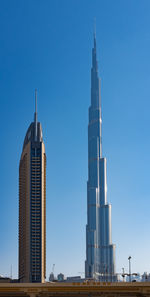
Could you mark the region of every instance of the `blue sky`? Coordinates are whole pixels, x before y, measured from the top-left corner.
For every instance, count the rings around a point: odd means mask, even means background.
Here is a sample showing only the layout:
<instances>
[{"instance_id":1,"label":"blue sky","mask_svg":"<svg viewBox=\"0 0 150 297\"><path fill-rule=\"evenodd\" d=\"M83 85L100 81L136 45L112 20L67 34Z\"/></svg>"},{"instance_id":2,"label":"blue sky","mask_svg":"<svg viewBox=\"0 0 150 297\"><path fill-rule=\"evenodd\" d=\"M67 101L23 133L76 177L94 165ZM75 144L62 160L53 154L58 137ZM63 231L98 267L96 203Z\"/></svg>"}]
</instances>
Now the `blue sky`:
<instances>
[{"instance_id":1,"label":"blue sky","mask_svg":"<svg viewBox=\"0 0 150 297\"><path fill-rule=\"evenodd\" d=\"M116 245L116 270L120 274L122 266L128 269L128 256L132 255L132 271L142 273L146 271L150 272L149 252L150 246L149 230L150 226L149 212L150 206L150 69L150 0L144 0L43 0L0 0L0 110L1 144L0 148L1 162L0 179L1 183L0 208L0 274L9 276L11 264L13 268L13 277L17 277L18 265L18 171L23 142L26 131L33 118L34 108L34 89L38 88L38 119L42 124L47 156L47 278L55 262L55 275L61 272L67 275L78 275L84 271L85 251L86 199L87 165L87 140L88 108L90 104L90 86L91 52L93 44L93 24L96 17L97 50L99 65L99 72L102 82L102 112L103 124L102 128L103 154L107 159L108 200L112 205L112 233L113 241Z\"/></svg>"}]
</instances>

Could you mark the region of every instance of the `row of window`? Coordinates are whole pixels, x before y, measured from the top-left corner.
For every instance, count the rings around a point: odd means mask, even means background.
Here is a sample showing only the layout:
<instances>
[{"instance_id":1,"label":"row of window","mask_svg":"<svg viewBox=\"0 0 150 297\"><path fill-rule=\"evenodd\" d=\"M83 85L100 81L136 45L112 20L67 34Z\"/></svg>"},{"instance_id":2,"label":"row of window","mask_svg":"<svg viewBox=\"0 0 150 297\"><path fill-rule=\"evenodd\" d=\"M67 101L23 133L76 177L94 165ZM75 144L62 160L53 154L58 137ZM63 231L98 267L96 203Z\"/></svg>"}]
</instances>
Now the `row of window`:
<instances>
[{"instance_id":1,"label":"row of window","mask_svg":"<svg viewBox=\"0 0 150 297\"><path fill-rule=\"evenodd\" d=\"M40 253L40 245L36 246L35 245L33 246L32 244L32 254L33 256L41 254Z\"/></svg>"},{"instance_id":2,"label":"row of window","mask_svg":"<svg viewBox=\"0 0 150 297\"><path fill-rule=\"evenodd\" d=\"M32 196L32 203L33 207L37 205L38 206L40 207L40 202L41 204L40 199L40 195L38 198L37 196L35 197Z\"/></svg>"},{"instance_id":3,"label":"row of window","mask_svg":"<svg viewBox=\"0 0 150 297\"><path fill-rule=\"evenodd\" d=\"M41 195L40 191L32 191L31 196L32 199L35 199L36 197L40 199Z\"/></svg>"},{"instance_id":4,"label":"row of window","mask_svg":"<svg viewBox=\"0 0 150 297\"><path fill-rule=\"evenodd\" d=\"M34 172L36 168L37 170L37 171L41 168L41 164L33 164L32 163L31 168Z\"/></svg>"},{"instance_id":5,"label":"row of window","mask_svg":"<svg viewBox=\"0 0 150 297\"><path fill-rule=\"evenodd\" d=\"M39 227L40 230L40 225L42 225L38 222L39 223L33 222L32 223L32 230L33 230Z\"/></svg>"},{"instance_id":6,"label":"row of window","mask_svg":"<svg viewBox=\"0 0 150 297\"><path fill-rule=\"evenodd\" d=\"M40 194L40 190L38 191L34 191L36 190L32 191L31 196L32 198L36 198L36 195L39 199L41 192Z\"/></svg>"},{"instance_id":7,"label":"row of window","mask_svg":"<svg viewBox=\"0 0 150 297\"><path fill-rule=\"evenodd\" d=\"M34 184L37 185L35 184L39 185L41 182L39 176L37 179L33 179L32 177L32 181L30 182L32 182L32 186L34 186Z\"/></svg>"},{"instance_id":8,"label":"row of window","mask_svg":"<svg viewBox=\"0 0 150 297\"><path fill-rule=\"evenodd\" d=\"M32 215L32 219L31 219L34 224L34 221L37 221L35 220L40 221L41 217L40 219L40 215L39 217L33 216Z\"/></svg>"},{"instance_id":9,"label":"row of window","mask_svg":"<svg viewBox=\"0 0 150 297\"><path fill-rule=\"evenodd\" d=\"M34 172L35 170L35 169L39 170L41 166L41 164L39 164L35 163L37 164L32 164L31 167Z\"/></svg>"},{"instance_id":10,"label":"row of window","mask_svg":"<svg viewBox=\"0 0 150 297\"><path fill-rule=\"evenodd\" d=\"M33 207L36 207L37 204L37 207L40 207L41 202L40 201L40 197L32 197L32 201L31 202L33 203L31 203Z\"/></svg>"},{"instance_id":11,"label":"row of window","mask_svg":"<svg viewBox=\"0 0 150 297\"><path fill-rule=\"evenodd\" d=\"M32 176L31 180L33 185L33 183L40 183L41 179L41 177L39 176Z\"/></svg>"}]
</instances>

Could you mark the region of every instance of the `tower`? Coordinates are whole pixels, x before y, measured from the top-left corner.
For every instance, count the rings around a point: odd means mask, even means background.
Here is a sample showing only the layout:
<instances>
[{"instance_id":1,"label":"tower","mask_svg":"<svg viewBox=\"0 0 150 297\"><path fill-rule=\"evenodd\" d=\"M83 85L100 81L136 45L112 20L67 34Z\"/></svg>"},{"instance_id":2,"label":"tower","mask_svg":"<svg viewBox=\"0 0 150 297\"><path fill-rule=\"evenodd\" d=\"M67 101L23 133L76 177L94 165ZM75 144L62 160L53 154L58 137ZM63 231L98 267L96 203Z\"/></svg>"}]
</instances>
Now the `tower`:
<instances>
[{"instance_id":1,"label":"tower","mask_svg":"<svg viewBox=\"0 0 150 297\"><path fill-rule=\"evenodd\" d=\"M34 122L31 123L27 131L24 141L19 168L19 282L44 282L46 275L46 159L45 148L43 140L41 123L37 121L37 93L35 90L35 105Z\"/></svg>"},{"instance_id":2,"label":"tower","mask_svg":"<svg viewBox=\"0 0 150 297\"><path fill-rule=\"evenodd\" d=\"M100 80L98 76L98 66L96 54L96 37L94 33L94 46L92 50L92 58L91 81L91 105L89 108L88 142L88 171L87 194L87 214L86 237L86 250L85 273L86 278L93 278L104 281L111 281L115 280L115 245L112 244L111 233L111 205L107 203L107 192L106 169L106 158L102 158L102 132L101 101L101 87Z\"/></svg>"}]
</instances>

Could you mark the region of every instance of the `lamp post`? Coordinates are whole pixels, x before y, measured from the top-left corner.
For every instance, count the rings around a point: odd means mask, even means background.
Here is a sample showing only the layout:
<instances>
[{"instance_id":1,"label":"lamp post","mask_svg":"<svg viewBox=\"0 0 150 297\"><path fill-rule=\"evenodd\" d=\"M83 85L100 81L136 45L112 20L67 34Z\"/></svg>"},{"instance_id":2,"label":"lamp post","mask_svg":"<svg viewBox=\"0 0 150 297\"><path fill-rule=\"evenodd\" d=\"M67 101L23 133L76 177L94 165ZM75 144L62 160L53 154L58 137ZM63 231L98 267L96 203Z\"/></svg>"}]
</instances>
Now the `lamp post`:
<instances>
[{"instance_id":1,"label":"lamp post","mask_svg":"<svg viewBox=\"0 0 150 297\"><path fill-rule=\"evenodd\" d=\"M131 256L128 257L129 263L129 282L131 282Z\"/></svg>"},{"instance_id":2,"label":"lamp post","mask_svg":"<svg viewBox=\"0 0 150 297\"><path fill-rule=\"evenodd\" d=\"M125 271L123 266L122 271L122 275L123 279L123 283L125 281L124 277L125 279Z\"/></svg>"}]
</instances>

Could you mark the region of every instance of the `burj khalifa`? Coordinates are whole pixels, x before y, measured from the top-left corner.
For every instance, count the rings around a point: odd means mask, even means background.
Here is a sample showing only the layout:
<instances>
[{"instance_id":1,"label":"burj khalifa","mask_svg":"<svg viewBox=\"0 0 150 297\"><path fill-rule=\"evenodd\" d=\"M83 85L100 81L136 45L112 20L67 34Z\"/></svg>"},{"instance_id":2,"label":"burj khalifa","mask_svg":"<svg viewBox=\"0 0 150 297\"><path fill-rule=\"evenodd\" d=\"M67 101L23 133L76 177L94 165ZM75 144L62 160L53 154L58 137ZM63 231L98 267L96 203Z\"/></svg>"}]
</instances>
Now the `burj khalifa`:
<instances>
[{"instance_id":1,"label":"burj khalifa","mask_svg":"<svg viewBox=\"0 0 150 297\"><path fill-rule=\"evenodd\" d=\"M94 34L94 46L92 50L92 58L91 81L91 105L89 108L88 140L88 171L87 194L87 214L86 237L86 250L85 273L85 278L93 278L100 281L116 281L115 268L115 246L112 242L111 229L111 205L107 203L107 191L106 168L106 158L102 156L102 127L101 104L101 83L98 74L98 66L96 54L96 38Z\"/></svg>"}]
</instances>

